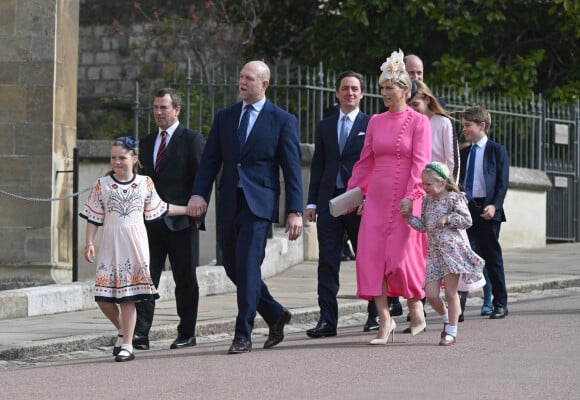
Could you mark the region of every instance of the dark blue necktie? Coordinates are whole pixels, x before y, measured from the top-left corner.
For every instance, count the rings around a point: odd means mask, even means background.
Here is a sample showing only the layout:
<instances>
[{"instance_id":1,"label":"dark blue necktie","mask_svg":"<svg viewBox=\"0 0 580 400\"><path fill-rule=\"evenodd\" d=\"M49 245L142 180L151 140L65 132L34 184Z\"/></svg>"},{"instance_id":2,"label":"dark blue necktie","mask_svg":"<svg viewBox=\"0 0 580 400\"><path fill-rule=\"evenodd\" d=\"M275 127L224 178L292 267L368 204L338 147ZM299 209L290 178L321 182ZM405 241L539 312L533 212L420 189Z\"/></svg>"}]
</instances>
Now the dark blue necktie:
<instances>
[{"instance_id":1,"label":"dark blue necktie","mask_svg":"<svg viewBox=\"0 0 580 400\"><path fill-rule=\"evenodd\" d=\"M244 144L245 144L247 133L249 122L250 111L253 109L253 105L247 105L243 108L245 109L239 125L237 133L238 135L240 150L242 149Z\"/></svg>"},{"instance_id":2,"label":"dark blue necktie","mask_svg":"<svg viewBox=\"0 0 580 400\"><path fill-rule=\"evenodd\" d=\"M342 122L338 144L339 144L339 154L342 154L348 137L348 116L344 115L341 119ZM339 164L339 170L337 176L336 183L336 187L341 189L346 186L341 174L340 169L340 162Z\"/></svg>"},{"instance_id":3,"label":"dark blue necktie","mask_svg":"<svg viewBox=\"0 0 580 400\"><path fill-rule=\"evenodd\" d=\"M347 125L348 120L348 116L344 115L341 120L342 122L339 140L339 151L341 155L343 151L348 137L348 123Z\"/></svg>"},{"instance_id":4,"label":"dark blue necktie","mask_svg":"<svg viewBox=\"0 0 580 400\"><path fill-rule=\"evenodd\" d=\"M468 201L472 199L473 197L474 174L476 154L477 145L473 144L470 151L466 178L465 183L465 188Z\"/></svg>"}]
</instances>

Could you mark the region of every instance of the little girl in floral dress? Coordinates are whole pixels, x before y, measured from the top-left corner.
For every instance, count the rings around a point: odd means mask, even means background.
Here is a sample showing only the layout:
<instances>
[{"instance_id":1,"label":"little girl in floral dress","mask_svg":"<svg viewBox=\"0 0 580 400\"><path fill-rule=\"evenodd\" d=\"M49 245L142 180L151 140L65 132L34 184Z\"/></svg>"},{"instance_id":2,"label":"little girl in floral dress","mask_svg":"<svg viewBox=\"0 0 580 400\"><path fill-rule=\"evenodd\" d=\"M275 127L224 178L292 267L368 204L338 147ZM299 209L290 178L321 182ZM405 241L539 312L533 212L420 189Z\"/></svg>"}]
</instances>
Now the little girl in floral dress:
<instances>
[{"instance_id":1,"label":"little girl in floral dress","mask_svg":"<svg viewBox=\"0 0 580 400\"><path fill-rule=\"evenodd\" d=\"M459 297L457 291L460 278L466 282L484 282L482 272L485 261L471 249L466 231L471 225L472 221L465 196L461 193L450 175L449 168L443 163L433 162L426 165L422 173L422 184L426 194L423 200L421 218L412 215L412 209L405 207L401 207L401 213L407 220L411 227L420 232L428 232L428 248L425 287L426 296L431 306L443 318L444 328L438 345L448 346L456 343L458 320L461 310ZM440 289L444 282L445 298L448 305L447 309L440 296Z\"/></svg>"}]
</instances>

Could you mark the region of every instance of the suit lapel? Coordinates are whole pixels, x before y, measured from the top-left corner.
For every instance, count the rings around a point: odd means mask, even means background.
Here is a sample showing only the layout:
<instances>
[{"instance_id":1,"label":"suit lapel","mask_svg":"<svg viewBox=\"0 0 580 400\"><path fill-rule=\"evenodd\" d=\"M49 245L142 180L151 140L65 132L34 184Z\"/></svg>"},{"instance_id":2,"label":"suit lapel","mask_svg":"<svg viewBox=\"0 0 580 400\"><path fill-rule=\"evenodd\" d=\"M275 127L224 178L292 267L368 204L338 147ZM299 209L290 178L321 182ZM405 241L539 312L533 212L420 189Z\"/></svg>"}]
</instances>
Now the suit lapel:
<instances>
[{"instance_id":1,"label":"suit lapel","mask_svg":"<svg viewBox=\"0 0 580 400\"><path fill-rule=\"evenodd\" d=\"M153 171L154 169L153 159L154 145L157 133L151 133L144 137L140 143L140 161L143 167L143 171Z\"/></svg>"},{"instance_id":2,"label":"suit lapel","mask_svg":"<svg viewBox=\"0 0 580 400\"><path fill-rule=\"evenodd\" d=\"M359 111L356 118L351 127L351 131L349 133L346 144L345 143L345 148L348 146L354 136L358 135L358 133L362 131L360 127L362 122L361 112Z\"/></svg>"},{"instance_id":3,"label":"suit lapel","mask_svg":"<svg viewBox=\"0 0 580 400\"><path fill-rule=\"evenodd\" d=\"M334 116L333 116L328 129L326 130L326 134L328 137L328 143L334 147L328 149L331 150L331 149L340 157L339 151L338 134L338 126L339 112Z\"/></svg>"}]
</instances>

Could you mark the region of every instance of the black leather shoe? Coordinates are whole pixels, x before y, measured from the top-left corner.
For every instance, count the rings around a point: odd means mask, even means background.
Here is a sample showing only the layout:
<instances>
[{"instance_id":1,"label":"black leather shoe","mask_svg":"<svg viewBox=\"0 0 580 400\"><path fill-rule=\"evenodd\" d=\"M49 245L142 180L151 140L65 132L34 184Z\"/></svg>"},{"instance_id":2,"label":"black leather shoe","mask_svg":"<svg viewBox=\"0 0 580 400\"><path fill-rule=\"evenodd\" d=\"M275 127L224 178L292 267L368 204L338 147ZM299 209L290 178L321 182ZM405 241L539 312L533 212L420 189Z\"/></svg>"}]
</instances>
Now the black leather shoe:
<instances>
[{"instance_id":1,"label":"black leather shoe","mask_svg":"<svg viewBox=\"0 0 580 400\"><path fill-rule=\"evenodd\" d=\"M396 303L393 303L389 304L389 313L391 317L397 316L401 316L403 313L402 306L400 302Z\"/></svg>"},{"instance_id":2,"label":"black leather shoe","mask_svg":"<svg viewBox=\"0 0 580 400\"><path fill-rule=\"evenodd\" d=\"M132 344L135 349L142 350L149 350L150 346L149 345L149 340L147 336L143 336L136 334L133 337Z\"/></svg>"},{"instance_id":3,"label":"black leather shoe","mask_svg":"<svg viewBox=\"0 0 580 400\"><path fill-rule=\"evenodd\" d=\"M365 332L371 332L376 331L378 330L380 326L379 319L378 317L371 317L370 314L363 328L364 333Z\"/></svg>"},{"instance_id":4,"label":"black leather shoe","mask_svg":"<svg viewBox=\"0 0 580 400\"><path fill-rule=\"evenodd\" d=\"M284 308L281 315L278 320L274 325L270 327L268 339L266 341L263 346L266 349L273 347L281 342L284 338L284 327L291 319L291 314L288 310Z\"/></svg>"},{"instance_id":5,"label":"black leather shoe","mask_svg":"<svg viewBox=\"0 0 580 400\"><path fill-rule=\"evenodd\" d=\"M490 319L501 319L507 316L508 315L508 311L507 307L494 307L494 308L491 314L490 315Z\"/></svg>"},{"instance_id":6,"label":"black leather shoe","mask_svg":"<svg viewBox=\"0 0 580 400\"><path fill-rule=\"evenodd\" d=\"M134 354L125 349L121 349L118 355L115 357L115 361L118 362L124 362L133 360L135 358Z\"/></svg>"},{"instance_id":7,"label":"black leather shoe","mask_svg":"<svg viewBox=\"0 0 580 400\"><path fill-rule=\"evenodd\" d=\"M464 322L464 313L461 313L458 318L458 322Z\"/></svg>"},{"instance_id":8,"label":"black leather shoe","mask_svg":"<svg viewBox=\"0 0 580 400\"><path fill-rule=\"evenodd\" d=\"M228 351L228 354L238 354L251 352L252 348L252 346L251 341L237 338L234 338L233 342Z\"/></svg>"},{"instance_id":9,"label":"black leather shoe","mask_svg":"<svg viewBox=\"0 0 580 400\"><path fill-rule=\"evenodd\" d=\"M337 332L336 327L333 326L326 321L320 320L315 328L309 329L306 333L308 337L315 338L319 338L336 336Z\"/></svg>"},{"instance_id":10,"label":"black leather shoe","mask_svg":"<svg viewBox=\"0 0 580 400\"><path fill-rule=\"evenodd\" d=\"M191 347L196 345L196 337L182 337L180 334L173 342L170 346L170 349L178 349L187 347Z\"/></svg>"}]
</instances>

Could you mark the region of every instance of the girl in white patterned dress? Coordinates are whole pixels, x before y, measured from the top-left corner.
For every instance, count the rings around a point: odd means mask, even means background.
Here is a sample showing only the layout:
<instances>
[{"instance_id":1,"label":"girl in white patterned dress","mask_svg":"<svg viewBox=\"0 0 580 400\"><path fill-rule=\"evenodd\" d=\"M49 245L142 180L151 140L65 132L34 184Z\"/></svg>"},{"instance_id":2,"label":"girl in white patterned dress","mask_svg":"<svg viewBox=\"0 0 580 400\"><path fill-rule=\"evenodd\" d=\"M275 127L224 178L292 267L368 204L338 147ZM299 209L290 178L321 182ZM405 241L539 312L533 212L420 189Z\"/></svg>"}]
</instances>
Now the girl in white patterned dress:
<instances>
[{"instance_id":1,"label":"girl in white patterned dress","mask_svg":"<svg viewBox=\"0 0 580 400\"><path fill-rule=\"evenodd\" d=\"M446 346L455 344L456 340L458 320L461 310L459 298L457 291L460 276L467 281L478 281L483 278L482 273L485 261L471 249L466 231L471 225L472 221L465 196L461 193L450 175L449 168L443 163L433 162L426 165L422 173L422 183L426 194L423 200L421 218L412 215L412 209L402 207L401 212L411 226L418 231L428 233L428 249L425 288L425 292L431 306L443 318L444 328L439 345ZM441 283L444 282L445 296L448 306L448 311L440 296Z\"/></svg>"},{"instance_id":2,"label":"girl in white patterned dress","mask_svg":"<svg viewBox=\"0 0 580 400\"><path fill-rule=\"evenodd\" d=\"M138 161L137 150L137 143L132 137L121 137L112 142L110 162L112 169L105 177L98 179L80 215L87 220L85 258L88 262L93 263L95 254L94 239L99 226L103 226L99 253L97 259L95 294L95 300L102 311L118 330L118 336L113 352L116 361L129 361L134 359L132 341L136 320L135 301L151 301L159 297L150 277L149 266L149 249L144 221L153 221L165 215L183 215L187 213L186 207L167 204L158 195L150 177L135 174Z\"/></svg>"}]
</instances>

